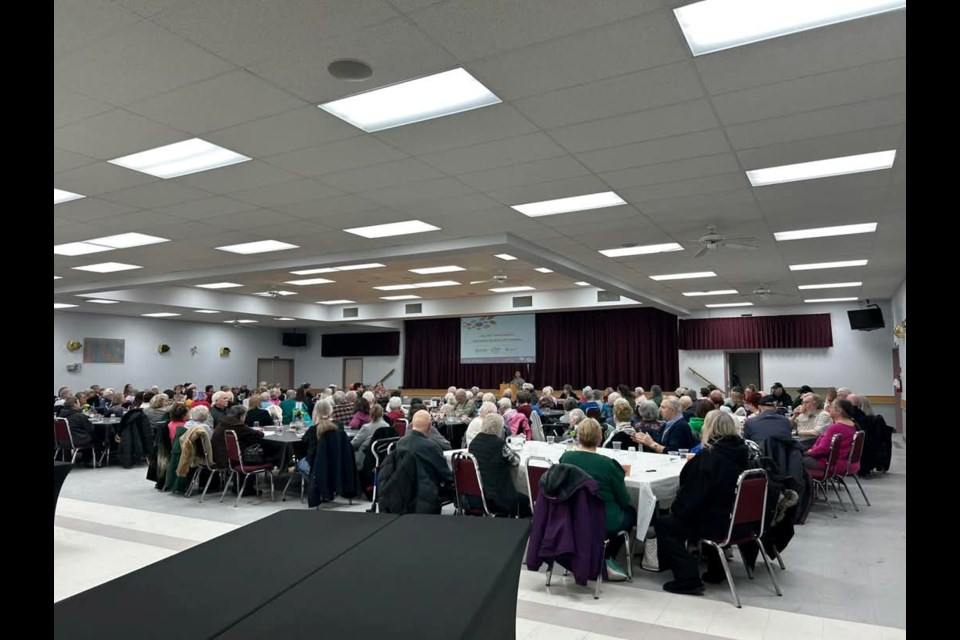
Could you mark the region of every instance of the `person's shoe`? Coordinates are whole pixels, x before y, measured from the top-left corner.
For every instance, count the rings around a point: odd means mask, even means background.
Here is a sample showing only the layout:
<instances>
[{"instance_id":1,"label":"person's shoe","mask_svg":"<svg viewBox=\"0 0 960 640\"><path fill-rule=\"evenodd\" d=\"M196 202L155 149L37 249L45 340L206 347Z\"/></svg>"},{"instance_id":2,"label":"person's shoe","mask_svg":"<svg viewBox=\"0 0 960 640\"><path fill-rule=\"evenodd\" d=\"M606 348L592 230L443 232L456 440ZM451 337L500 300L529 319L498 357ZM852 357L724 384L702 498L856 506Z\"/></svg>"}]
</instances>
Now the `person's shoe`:
<instances>
[{"instance_id":1,"label":"person's shoe","mask_svg":"<svg viewBox=\"0 0 960 640\"><path fill-rule=\"evenodd\" d=\"M622 568L618 566L613 558L606 559L607 579L610 582L618 582L627 580L628 577L626 573Z\"/></svg>"},{"instance_id":2,"label":"person's shoe","mask_svg":"<svg viewBox=\"0 0 960 640\"><path fill-rule=\"evenodd\" d=\"M667 582L663 586L663 590L673 593L691 595L703 595L704 591L704 584L699 580L693 580L679 581L675 580Z\"/></svg>"},{"instance_id":3,"label":"person's shoe","mask_svg":"<svg viewBox=\"0 0 960 640\"><path fill-rule=\"evenodd\" d=\"M717 584L721 583L726 582L726 575L722 572L714 573L708 572L703 573L701 577L704 582L713 584Z\"/></svg>"}]
</instances>

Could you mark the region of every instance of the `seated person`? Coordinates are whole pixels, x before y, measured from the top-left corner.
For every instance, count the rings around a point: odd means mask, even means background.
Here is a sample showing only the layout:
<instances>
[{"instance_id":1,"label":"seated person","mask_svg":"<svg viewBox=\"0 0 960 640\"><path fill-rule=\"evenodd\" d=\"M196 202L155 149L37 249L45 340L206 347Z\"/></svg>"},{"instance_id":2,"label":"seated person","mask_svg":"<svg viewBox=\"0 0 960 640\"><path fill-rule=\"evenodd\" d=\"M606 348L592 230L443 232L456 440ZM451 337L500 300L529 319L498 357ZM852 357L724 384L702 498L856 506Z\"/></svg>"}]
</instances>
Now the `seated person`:
<instances>
[{"instance_id":1,"label":"seated person","mask_svg":"<svg viewBox=\"0 0 960 640\"><path fill-rule=\"evenodd\" d=\"M62 405L59 417L66 419L73 439L73 443L75 447L86 447L93 444L94 433L95 429L89 417L81 411L81 406L77 396L66 396Z\"/></svg>"},{"instance_id":2,"label":"seated person","mask_svg":"<svg viewBox=\"0 0 960 640\"><path fill-rule=\"evenodd\" d=\"M743 437L748 440L752 440L762 447L763 441L772 436L780 436L786 438L792 438L793 428L788 418L778 413L778 399L772 395L767 395L759 400L759 414L747 420L744 425Z\"/></svg>"},{"instance_id":3,"label":"seated person","mask_svg":"<svg viewBox=\"0 0 960 640\"><path fill-rule=\"evenodd\" d=\"M800 441L813 441L820 437L833 422L829 412L825 411L822 398L818 395L811 393L804 393L800 399L800 403L795 410L794 414L790 419L794 426L795 433Z\"/></svg>"},{"instance_id":4,"label":"seated person","mask_svg":"<svg viewBox=\"0 0 960 640\"><path fill-rule=\"evenodd\" d=\"M701 433L702 451L685 464L680 473L680 485L669 516L655 518L654 526L658 542L657 546L659 569L672 569L674 580L663 585L663 589L672 593L702 594L704 586L699 573L698 560L686 550L688 541L696 541L702 538L722 540L727 534L739 476L748 466L749 451L741 437L736 420L729 414L714 410L707 414ZM702 545L709 566L702 579L709 582L721 582L726 579L721 560L714 549L707 545Z\"/></svg>"},{"instance_id":5,"label":"seated person","mask_svg":"<svg viewBox=\"0 0 960 640\"><path fill-rule=\"evenodd\" d=\"M184 426L188 417L188 409L185 403L174 403L169 412L169 418L170 420L168 424L169 436L171 443L173 443L176 431L180 426Z\"/></svg>"},{"instance_id":6,"label":"seated person","mask_svg":"<svg viewBox=\"0 0 960 640\"><path fill-rule=\"evenodd\" d=\"M267 410L263 408L263 404L269 405L269 393L255 394L247 400L247 409L244 420L247 426L255 426L258 422L260 426L272 425L273 421L273 417Z\"/></svg>"},{"instance_id":7,"label":"seated person","mask_svg":"<svg viewBox=\"0 0 960 640\"><path fill-rule=\"evenodd\" d=\"M365 397L361 397L357 402L356 406L356 410L347 427L351 429L360 429L363 425L371 422L372 418L370 414L371 408L371 403Z\"/></svg>"},{"instance_id":8,"label":"seated person","mask_svg":"<svg viewBox=\"0 0 960 640\"><path fill-rule=\"evenodd\" d=\"M660 406L660 413L665 421L659 443L649 434L641 432L634 435L633 440L638 443L642 444L652 452L661 453L667 453L674 452L680 449L691 449L697 442L687 421L683 419L680 401L675 397L664 397Z\"/></svg>"},{"instance_id":9,"label":"seated person","mask_svg":"<svg viewBox=\"0 0 960 640\"><path fill-rule=\"evenodd\" d=\"M350 443L354 451L358 469L362 469L365 455L363 447L371 438L377 429L390 426L383 419L383 408L378 404L374 404L370 410L371 422L363 425Z\"/></svg>"},{"instance_id":10,"label":"seated person","mask_svg":"<svg viewBox=\"0 0 960 640\"><path fill-rule=\"evenodd\" d=\"M695 413L694 417L690 418L688 422L694 434L695 438L700 438L700 432L705 418L708 412L720 408L708 399L700 399L695 406Z\"/></svg>"},{"instance_id":11,"label":"seated person","mask_svg":"<svg viewBox=\"0 0 960 640\"><path fill-rule=\"evenodd\" d=\"M827 410L833 422L808 450L803 455L802 462L806 468L824 470L827 463L832 437L836 434L840 434L839 456L836 465L836 472L841 475L847 474L848 470L848 462L854 435L858 431L852 416L854 409L853 405L848 400L838 399L827 405ZM856 464L854 468L848 472L856 474L860 469Z\"/></svg>"},{"instance_id":12,"label":"seated person","mask_svg":"<svg viewBox=\"0 0 960 640\"><path fill-rule=\"evenodd\" d=\"M625 473L618 461L596 452L597 446L601 443L603 436L603 429L597 421L587 417L577 425L579 444L579 450L565 452L560 459L560 464L571 464L584 470L598 483L599 496L604 503L605 511L605 529L608 541L605 553L607 571L610 580L624 580L627 576L626 572L616 564L615 559L622 545L623 538L616 533L625 530L629 530L636 525L637 514L625 485Z\"/></svg>"},{"instance_id":13,"label":"seated person","mask_svg":"<svg viewBox=\"0 0 960 640\"><path fill-rule=\"evenodd\" d=\"M486 401L481 404L478 414L469 424L464 436L464 442L465 446L469 447L474 437L480 433L482 429L482 419L485 415L496 414L498 410L497 405L490 401Z\"/></svg>"},{"instance_id":14,"label":"seated person","mask_svg":"<svg viewBox=\"0 0 960 640\"><path fill-rule=\"evenodd\" d=\"M519 465L520 458L501 437L503 429L503 419L498 413L490 413L483 416L481 430L472 440L469 446L469 453L476 458L487 506L492 513L511 516L530 517L531 513L528 495L515 490L510 469ZM471 499L471 507L482 508L482 504Z\"/></svg>"},{"instance_id":15,"label":"seated person","mask_svg":"<svg viewBox=\"0 0 960 640\"><path fill-rule=\"evenodd\" d=\"M218 467L230 468L225 433L228 429L236 432L241 452L251 445L260 443L264 436L263 432L254 429L244 422L245 415L249 413L241 405L227 409L227 415L219 421L211 437L211 445L213 458ZM259 397L254 401L259 405Z\"/></svg>"},{"instance_id":16,"label":"seated person","mask_svg":"<svg viewBox=\"0 0 960 640\"><path fill-rule=\"evenodd\" d=\"M634 430L638 433L645 433L651 436L655 443L659 443L661 438L663 423L659 418L659 406L655 403L649 400L640 399L637 403L636 408L637 417L633 421ZM644 448L645 451L651 451L647 448Z\"/></svg>"},{"instance_id":17,"label":"seated person","mask_svg":"<svg viewBox=\"0 0 960 640\"><path fill-rule=\"evenodd\" d=\"M412 454L416 456L418 464L417 483L417 502L422 505L422 512L440 513L441 503L452 497L452 486L453 478L452 471L445 458L440 447L428 435L433 428L430 414L425 410L419 410L413 417L410 428L404 437L397 441L395 451L400 457L404 454Z\"/></svg>"},{"instance_id":18,"label":"seated person","mask_svg":"<svg viewBox=\"0 0 960 640\"><path fill-rule=\"evenodd\" d=\"M630 436L636 435L636 431L630 420L633 410L628 401L622 398L618 398L614 403L613 408L614 419L615 421L613 430L607 436L604 441L604 447L609 446L611 442L620 432Z\"/></svg>"},{"instance_id":19,"label":"seated person","mask_svg":"<svg viewBox=\"0 0 960 640\"><path fill-rule=\"evenodd\" d=\"M391 421L399 419L406 420L406 415L402 408L402 399L398 396L394 396L389 399L387 408L386 417L390 418Z\"/></svg>"},{"instance_id":20,"label":"seated person","mask_svg":"<svg viewBox=\"0 0 960 640\"><path fill-rule=\"evenodd\" d=\"M297 462L297 469L307 476L310 472L310 465L316 454L317 443L326 432L339 429L339 425L333 420L334 406L330 399L324 399L315 403L312 419L314 425L309 427L301 439L301 442L306 444L306 455Z\"/></svg>"},{"instance_id":21,"label":"seated person","mask_svg":"<svg viewBox=\"0 0 960 640\"><path fill-rule=\"evenodd\" d=\"M464 422L468 422L474 417L476 410L475 402L468 398L466 390L462 389L458 389L454 395L455 404L454 405L452 415Z\"/></svg>"},{"instance_id":22,"label":"seated person","mask_svg":"<svg viewBox=\"0 0 960 640\"><path fill-rule=\"evenodd\" d=\"M564 401L562 407L564 414L559 419L560 424L570 424L570 413L574 410L579 410L579 402L573 397L567 397Z\"/></svg>"}]
</instances>

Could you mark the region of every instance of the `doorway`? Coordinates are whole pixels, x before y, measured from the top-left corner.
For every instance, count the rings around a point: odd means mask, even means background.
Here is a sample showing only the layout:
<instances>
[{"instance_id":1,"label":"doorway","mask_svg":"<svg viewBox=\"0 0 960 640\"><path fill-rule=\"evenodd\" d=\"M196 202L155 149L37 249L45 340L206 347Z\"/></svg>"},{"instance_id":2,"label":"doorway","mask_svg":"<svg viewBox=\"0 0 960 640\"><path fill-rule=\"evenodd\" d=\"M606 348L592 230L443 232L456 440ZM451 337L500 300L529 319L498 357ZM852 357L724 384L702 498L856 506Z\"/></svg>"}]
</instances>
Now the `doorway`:
<instances>
[{"instance_id":1,"label":"doorway","mask_svg":"<svg viewBox=\"0 0 960 640\"><path fill-rule=\"evenodd\" d=\"M270 358L258 358L257 363L257 384L261 381L265 381L270 385L279 384L281 388L289 389L294 387L294 360L290 359Z\"/></svg>"},{"instance_id":2,"label":"doorway","mask_svg":"<svg viewBox=\"0 0 960 640\"><path fill-rule=\"evenodd\" d=\"M359 382L363 382L363 358L343 358L343 380L342 388L348 388L355 383Z\"/></svg>"},{"instance_id":3,"label":"doorway","mask_svg":"<svg viewBox=\"0 0 960 640\"><path fill-rule=\"evenodd\" d=\"M725 382L728 391L733 386L739 386L745 389L750 384L755 384L758 390L762 390L761 352L725 352L726 369L725 374Z\"/></svg>"},{"instance_id":4,"label":"doorway","mask_svg":"<svg viewBox=\"0 0 960 640\"><path fill-rule=\"evenodd\" d=\"M903 411L901 401L903 391L902 376L902 371L900 359L900 349L898 345L892 350L893 360L894 386L894 407L895 429L897 433L903 433Z\"/></svg>"}]
</instances>

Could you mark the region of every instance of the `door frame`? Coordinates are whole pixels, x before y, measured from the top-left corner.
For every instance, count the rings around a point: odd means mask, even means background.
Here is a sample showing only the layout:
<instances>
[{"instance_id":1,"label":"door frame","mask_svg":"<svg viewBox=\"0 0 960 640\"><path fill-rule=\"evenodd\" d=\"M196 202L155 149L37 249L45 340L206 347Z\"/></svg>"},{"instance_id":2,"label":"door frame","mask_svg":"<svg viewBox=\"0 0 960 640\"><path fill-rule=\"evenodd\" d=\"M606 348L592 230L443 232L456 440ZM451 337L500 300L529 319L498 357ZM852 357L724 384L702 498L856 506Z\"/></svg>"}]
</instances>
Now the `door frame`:
<instances>
[{"instance_id":1,"label":"door frame","mask_svg":"<svg viewBox=\"0 0 960 640\"><path fill-rule=\"evenodd\" d=\"M286 358L273 357L269 358L257 358L256 372L258 377L256 384L263 378L259 378L260 372L260 362L273 362L282 361L290 363L289 372L290 370L290 375L289 386L286 388L294 388L296 379L295 370L295 360L291 358ZM271 383L276 382L273 380L269 380L266 382Z\"/></svg>"},{"instance_id":2,"label":"door frame","mask_svg":"<svg viewBox=\"0 0 960 640\"><path fill-rule=\"evenodd\" d=\"M363 357L354 357L348 358L344 357L342 363L342 376L341 376L343 384L342 388L346 389L358 380L347 380L347 365L348 361L360 361L360 382L363 382Z\"/></svg>"},{"instance_id":3,"label":"door frame","mask_svg":"<svg viewBox=\"0 0 960 640\"><path fill-rule=\"evenodd\" d=\"M766 387L762 384L764 383L762 349L744 349L740 350L724 350L724 382L725 392L728 396L732 387L730 384L731 377L730 364L730 355L748 353L757 355L759 378L759 389L761 394Z\"/></svg>"}]
</instances>

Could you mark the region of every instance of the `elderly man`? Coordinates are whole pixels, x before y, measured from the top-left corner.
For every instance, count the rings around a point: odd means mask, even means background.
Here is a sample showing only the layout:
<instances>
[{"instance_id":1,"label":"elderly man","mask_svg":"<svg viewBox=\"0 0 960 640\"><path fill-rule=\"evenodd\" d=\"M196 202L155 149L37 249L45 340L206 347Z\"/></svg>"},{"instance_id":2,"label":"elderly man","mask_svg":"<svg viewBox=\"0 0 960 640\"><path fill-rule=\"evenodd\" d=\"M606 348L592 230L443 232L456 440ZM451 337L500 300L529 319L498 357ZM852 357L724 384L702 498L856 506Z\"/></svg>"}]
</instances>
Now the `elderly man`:
<instances>
[{"instance_id":1,"label":"elderly man","mask_svg":"<svg viewBox=\"0 0 960 640\"><path fill-rule=\"evenodd\" d=\"M762 446L762 442L769 437L776 436L791 438L793 429L789 419L778 413L779 399L773 394L761 397L758 404L759 413L745 422L743 434L744 438L753 441Z\"/></svg>"},{"instance_id":2,"label":"elderly man","mask_svg":"<svg viewBox=\"0 0 960 640\"><path fill-rule=\"evenodd\" d=\"M842 399L847 400L849 396L853 393L851 389L846 387L839 387L836 391L836 395L837 399Z\"/></svg>"},{"instance_id":3,"label":"elderly man","mask_svg":"<svg viewBox=\"0 0 960 640\"><path fill-rule=\"evenodd\" d=\"M212 401L212 405L209 411L212 421L212 426L215 428L221 419L225 416L233 398L233 394L229 391L219 391L213 394Z\"/></svg>"},{"instance_id":4,"label":"elderly man","mask_svg":"<svg viewBox=\"0 0 960 640\"><path fill-rule=\"evenodd\" d=\"M823 401L821 397L812 393L805 393L801 398L801 402L791 419L796 429L795 433L801 441L806 440L814 440L824 433L833 422L829 414L823 410Z\"/></svg>"},{"instance_id":5,"label":"elderly man","mask_svg":"<svg viewBox=\"0 0 960 640\"><path fill-rule=\"evenodd\" d=\"M708 398L713 404L716 409L718 409L724 404L725 400L723 392L717 389L710 391Z\"/></svg>"},{"instance_id":6,"label":"elderly man","mask_svg":"<svg viewBox=\"0 0 960 640\"><path fill-rule=\"evenodd\" d=\"M455 403L453 409L453 415L463 422L468 422L473 418L476 413L476 406L472 401L468 399L466 390L462 389L457 389L455 393Z\"/></svg>"},{"instance_id":7,"label":"elderly man","mask_svg":"<svg viewBox=\"0 0 960 640\"><path fill-rule=\"evenodd\" d=\"M440 514L440 504L444 496L449 495L453 477L452 472L444 457L441 449L430 437L430 432L434 431L430 414L425 410L420 410L414 414L409 432L397 442L395 452L399 458L410 453L417 457L418 465L418 502L427 503L430 512Z\"/></svg>"},{"instance_id":8,"label":"elderly man","mask_svg":"<svg viewBox=\"0 0 960 640\"><path fill-rule=\"evenodd\" d=\"M356 411L357 394L353 391L346 392L338 391L333 396L333 413L332 417L333 421L346 425L352 418Z\"/></svg>"},{"instance_id":9,"label":"elderly man","mask_svg":"<svg viewBox=\"0 0 960 640\"><path fill-rule=\"evenodd\" d=\"M491 414L498 414L498 407L493 401L484 401L481 406L476 417L469 424L464 437L464 446L468 447L473 439L482 429L482 420L484 416Z\"/></svg>"},{"instance_id":10,"label":"elderly man","mask_svg":"<svg viewBox=\"0 0 960 640\"><path fill-rule=\"evenodd\" d=\"M695 416L694 402L692 398L688 395L685 394L678 397L679 399L681 410L684 420L688 421Z\"/></svg>"},{"instance_id":11,"label":"elderly man","mask_svg":"<svg viewBox=\"0 0 960 640\"><path fill-rule=\"evenodd\" d=\"M676 451L680 449L688 449L695 445L697 441L688 422L683 418L680 401L674 397L664 397L660 405L660 413L666 422L661 430L660 443L647 433L641 432L631 436L634 441L645 446L651 451L658 453L667 453Z\"/></svg>"}]
</instances>

